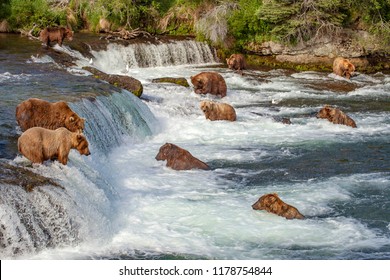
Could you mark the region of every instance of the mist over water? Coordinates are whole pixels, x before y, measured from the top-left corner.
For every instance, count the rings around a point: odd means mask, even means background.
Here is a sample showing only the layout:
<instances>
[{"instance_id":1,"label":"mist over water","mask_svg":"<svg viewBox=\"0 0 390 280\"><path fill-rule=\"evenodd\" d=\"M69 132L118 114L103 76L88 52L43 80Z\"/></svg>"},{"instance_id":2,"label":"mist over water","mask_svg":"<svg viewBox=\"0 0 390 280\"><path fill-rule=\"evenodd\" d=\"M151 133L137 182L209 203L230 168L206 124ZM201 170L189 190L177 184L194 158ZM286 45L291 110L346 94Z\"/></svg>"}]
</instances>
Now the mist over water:
<instances>
[{"instance_id":1,"label":"mist over water","mask_svg":"<svg viewBox=\"0 0 390 280\"><path fill-rule=\"evenodd\" d=\"M191 41L154 46L145 44L125 47L113 44L105 51L95 52L92 65L107 73L130 75L143 83L144 91L141 99L84 75L61 72L63 79L60 89L52 90L51 100L63 95L70 99L72 109L87 120L85 133L90 142L92 155L84 158L72 151L68 166L51 161L39 166L31 166L19 154L7 158L12 165L23 166L60 183L65 189L50 186L38 187L31 193L0 184L1 258L66 259L165 259L169 258L190 259L390 259L390 169L390 146L388 142L390 131L390 76L379 73L372 75L361 74L348 81L328 73L310 72L292 73L282 70L262 71L247 70L243 76L229 70L217 61L209 46ZM18 96L1 114L9 119L1 129L2 134L17 135L12 109L27 96L46 98L41 89L46 84L57 84L59 80L44 73L24 73L8 71L0 67L0 84L21 83L19 87L10 87ZM228 88L227 96L221 100L217 97L196 95L191 88L165 83L153 83L152 79L162 77L185 77L190 83L190 77L202 71L217 71L225 78ZM155 159L158 149L168 141L189 151L196 157L209 164L211 170L174 171ZM250 207L261 195L276 192L286 203L296 206L306 220L289 220L261 211L255 211ZM237 111L237 122L207 121L199 107L200 101L206 99L230 103ZM325 103L337 106L356 121L358 128L336 125L314 116ZM32 80L40 80L28 95L20 92L21 87ZM30 68L53 67L51 61L31 61ZM342 83L351 83L354 87L349 91L334 89ZM89 59L76 55L79 67L89 64ZM67 94L76 90L82 98L74 99ZM278 120L288 117L293 124L287 126ZM1 102L9 102L4 91L0 90Z\"/></svg>"}]
</instances>

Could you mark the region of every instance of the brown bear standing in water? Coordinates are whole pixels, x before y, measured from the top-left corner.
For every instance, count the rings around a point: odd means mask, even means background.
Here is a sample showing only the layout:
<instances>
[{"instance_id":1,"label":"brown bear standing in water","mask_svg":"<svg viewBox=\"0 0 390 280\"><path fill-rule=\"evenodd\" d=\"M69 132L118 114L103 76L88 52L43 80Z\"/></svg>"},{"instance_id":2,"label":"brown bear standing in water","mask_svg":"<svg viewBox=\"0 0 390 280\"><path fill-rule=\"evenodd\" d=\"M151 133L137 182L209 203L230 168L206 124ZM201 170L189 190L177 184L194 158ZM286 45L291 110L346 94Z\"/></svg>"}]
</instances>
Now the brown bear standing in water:
<instances>
[{"instance_id":1,"label":"brown bear standing in water","mask_svg":"<svg viewBox=\"0 0 390 280\"><path fill-rule=\"evenodd\" d=\"M204 113L207 120L208 119L212 121L218 120L222 120L235 121L236 119L236 114L235 110L231 105L224 103L219 103L211 101L203 101L199 104L201 109Z\"/></svg>"},{"instance_id":2,"label":"brown bear standing in water","mask_svg":"<svg viewBox=\"0 0 390 280\"><path fill-rule=\"evenodd\" d=\"M68 161L68 156L71 149L77 149L81 155L91 155L88 147L88 143L84 135L77 132L72 132L63 127L59 128L55 130L51 130L39 127L33 127L24 132L18 139L18 149L21 154L34 163L42 163L47 160L53 160L58 159L62 164L66 165Z\"/></svg>"},{"instance_id":3,"label":"brown bear standing in water","mask_svg":"<svg viewBox=\"0 0 390 280\"><path fill-rule=\"evenodd\" d=\"M333 71L335 74L345 78L350 79L351 76L355 70L355 66L350 62L350 60L340 57L339 57L335 59L333 63Z\"/></svg>"},{"instance_id":4,"label":"brown bear standing in water","mask_svg":"<svg viewBox=\"0 0 390 280\"><path fill-rule=\"evenodd\" d=\"M202 72L194 76L191 76L191 81L194 86L195 93L200 94L206 94L208 93L222 97L226 97L227 88L226 83L224 79L219 73L213 72Z\"/></svg>"},{"instance_id":5,"label":"brown bear standing in water","mask_svg":"<svg viewBox=\"0 0 390 280\"><path fill-rule=\"evenodd\" d=\"M354 120L340 110L336 108L334 108L328 105L326 105L317 113L316 117L319 118L326 119L331 122L335 124L340 124L350 126L354 128L358 127L357 126Z\"/></svg>"},{"instance_id":6,"label":"brown bear standing in water","mask_svg":"<svg viewBox=\"0 0 390 280\"><path fill-rule=\"evenodd\" d=\"M84 128L84 119L80 118L77 114L70 109L66 102L61 101L59 102L51 103L47 101L35 98L31 98L24 101L16 107L16 119L23 132L32 127L42 127L53 130L60 127L64 127L73 132L81 132Z\"/></svg>"},{"instance_id":7,"label":"brown bear standing in water","mask_svg":"<svg viewBox=\"0 0 390 280\"><path fill-rule=\"evenodd\" d=\"M286 218L287 219L304 219L305 217L294 207L282 201L276 193L272 193L274 194L267 194L260 197L257 202L252 205L253 210L265 210L268 212L273 213Z\"/></svg>"},{"instance_id":8,"label":"brown bear standing in water","mask_svg":"<svg viewBox=\"0 0 390 280\"><path fill-rule=\"evenodd\" d=\"M40 41L42 41L48 47L50 47L50 42L58 42L59 45L62 46L62 41L63 43L64 39L68 39L70 41L74 40L73 39L73 33L74 33L70 28L66 27L48 27L40 31L39 37Z\"/></svg>"},{"instance_id":9,"label":"brown bear standing in water","mask_svg":"<svg viewBox=\"0 0 390 280\"><path fill-rule=\"evenodd\" d=\"M242 74L242 70L246 69L247 67L246 61L244 55L240 54L233 54L228 58L226 60L229 70L230 69L237 71Z\"/></svg>"},{"instance_id":10,"label":"brown bear standing in water","mask_svg":"<svg viewBox=\"0 0 390 280\"><path fill-rule=\"evenodd\" d=\"M160 147L159 151L155 158L158 160L167 160L166 166L171 168L175 170L180 170L201 169L208 170L210 166L191 155L191 153L184 149L183 149L176 145L169 143L167 143Z\"/></svg>"}]
</instances>

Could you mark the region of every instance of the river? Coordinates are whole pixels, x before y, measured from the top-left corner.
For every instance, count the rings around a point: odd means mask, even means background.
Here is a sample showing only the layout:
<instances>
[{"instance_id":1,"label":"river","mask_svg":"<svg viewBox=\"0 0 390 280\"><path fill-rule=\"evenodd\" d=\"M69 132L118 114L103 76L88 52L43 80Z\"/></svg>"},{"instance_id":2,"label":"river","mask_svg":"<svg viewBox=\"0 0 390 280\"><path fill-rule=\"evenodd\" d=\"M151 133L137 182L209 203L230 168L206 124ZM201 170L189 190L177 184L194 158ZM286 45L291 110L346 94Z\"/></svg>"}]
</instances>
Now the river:
<instances>
[{"instance_id":1,"label":"river","mask_svg":"<svg viewBox=\"0 0 390 280\"><path fill-rule=\"evenodd\" d=\"M279 69L252 69L239 76L217 60L214 50L205 44L190 40L165 42L160 44L138 43L126 47L112 42L106 50L92 51L92 60L66 45L54 49L77 57L77 65L72 67L61 66L48 56L37 55L42 46L37 42L15 35L0 34L0 156L3 169L0 178L0 259L264 259L285 260L304 259L390 259L390 75L381 73L369 74L359 73L349 81L330 73L312 72L296 72ZM31 96L51 101L66 100L74 111L86 119L85 134L90 143L91 156L85 157L72 150L67 167L50 161L34 166L17 152L16 141L21 132L15 121L15 106ZM190 83L190 77L202 71L218 71L224 78L228 86L227 96L221 100L217 97L196 95L192 89L173 84L151 82L156 77L185 77ZM210 166L211 170L174 171L155 159L158 149L167 142L173 143L187 150ZM285 202L295 206L306 218L302 220L290 220L262 211L255 211L250 207L262 194L277 193ZM129 75L141 81L144 89L141 99L93 77L80 68L89 64L107 73ZM44 184L29 192L6 179L7 166L24 169L54 181L62 187ZM237 122L207 121L199 108L199 101L209 99L231 104L236 110ZM356 121L357 128L334 124L314 116L325 104L335 105ZM283 118L290 118L290 125L279 122ZM84 40L80 34L74 40Z\"/></svg>"}]
</instances>

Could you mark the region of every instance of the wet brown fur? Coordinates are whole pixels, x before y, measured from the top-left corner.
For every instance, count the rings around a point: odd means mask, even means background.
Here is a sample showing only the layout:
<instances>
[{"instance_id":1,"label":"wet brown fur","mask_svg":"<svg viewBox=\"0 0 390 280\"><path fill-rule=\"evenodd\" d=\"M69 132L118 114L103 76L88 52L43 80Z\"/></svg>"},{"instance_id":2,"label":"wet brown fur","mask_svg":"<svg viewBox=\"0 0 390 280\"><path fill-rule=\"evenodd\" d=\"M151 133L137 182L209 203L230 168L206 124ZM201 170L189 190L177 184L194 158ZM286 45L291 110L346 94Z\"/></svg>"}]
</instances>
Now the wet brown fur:
<instances>
[{"instance_id":1,"label":"wet brown fur","mask_svg":"<svg viewBox=\"0 0 390 280\"><path fill-rule=\"evenodd\" d=\"M331 122L335 124L340 124L350 126L354 128L358 127L357 126L354 120L340 110L336 108L334 108L328 105L326 105L317 113L316 117L319 118L326 119Z\"/></svg>"},{"instance_id":2,"label":"wet brown fur","mask_svg":"<svg viewBox=\"0 0 390 280\"><path fill-rule=\"evenodd\" d=\"M298 209L282 201L276 193L271 193L273 194L266 194L260 197L257 202L255 202L251 207L255 210L266 210L266 211L286 218L287 219L302 219L306 218L298 211Z\"/></svg>"},{"instance_id":3,"label":"wet brown fur","mask_svg":"<svg viewBox=\"0 0 390 280\"><path fill-rule=\"evenodd\" d=\"M209 166L205 163L194 157L191 153L184 149L183 149L176 145L169 143L167 143L160 147L159 151L155 158L160 161L166 160L167 162L166 166L171 168L175 170L180 170L201 169L208 170Z\"/></svg>"},{"instance_id":4,"label":"wet brown fur","mask_svg":"<svg viewBox=\"0 0 390 280\"><path fill-rule=\"evenodd\" d=\"M226 103L219 103L211 101L201 101L200 106L201 110L204 112L206 119L208 119L212 121L218 120L222 120L235 121L236 119L236 113L234 108L230 105Z\"/></svg>"},{"instance_id":5,"label":"wet brown fur","mask_svg":"<svg viewBox=\"0 0 390 280\"><path fill-rule=\"evenodd\" d=\"M200 94L207 94L207 93L215 95L222 97L226 97L227 88L226 83L224 79L219 73L213 72L202 72L194 76L191 76L191 81L194 87L194 89L195 93Z\"/></svg>"}]
</instances>

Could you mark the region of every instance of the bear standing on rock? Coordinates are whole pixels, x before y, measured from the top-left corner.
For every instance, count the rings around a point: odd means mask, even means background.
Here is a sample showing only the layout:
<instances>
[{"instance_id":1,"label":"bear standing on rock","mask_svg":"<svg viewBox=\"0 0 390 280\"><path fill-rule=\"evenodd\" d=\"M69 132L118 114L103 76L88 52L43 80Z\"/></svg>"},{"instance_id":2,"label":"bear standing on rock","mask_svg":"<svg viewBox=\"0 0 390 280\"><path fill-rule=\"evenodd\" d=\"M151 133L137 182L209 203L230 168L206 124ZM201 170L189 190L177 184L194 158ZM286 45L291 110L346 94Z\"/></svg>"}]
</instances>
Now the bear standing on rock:
<instances>
[{"instance_id":1,"label":"bear standing on rock","mask_svg":"<svg viewBox=\"0 0 390 280\"><path fill-rule=\"evenodd\" d=\"M252 209L257 210L265 210L268 212L281 216L285 217L287 219L302 219L306 218L298 211L298 209L282 201L276 193L272 193L274 194L267 194L260 197L257 202L252 205Z\"/></svg>"},{"instance_id":2,"label":"bear standing on rock","mask_svg":"<svg viewBox=\"0 0 390 280\"><path fill-rule=\"evenodd\" d=\"M350 78L355 70L355 66L352 64L350 60L340 57L338 57L334 60L333 65L333 71L336 75L350 79Z\"/></svg>"},{"instance_id":3,"label":"bear standing on rock","mask_svg":"<svg viewBox=\"0 0 390 280\"><path fill-rule=\"evenodd\" d=\"M236 114L235 110L231 105L224 103L219 103L211 101L201 101L200 106L201 110L204 112L206 119L208 119L212 121L218 120L222 120L235 121L236 119Z\"/></svg>"},{"instance_id":4,"label":"bear standing on rock","mask_svg":"<svg viewBox=\"0 0 390 280\"><path fill-rule=\"evenodd\" d=\"M70 109L67 103L62 101L53 103L40 99L32 98L24 101L16 107L16 120L23 132L32 127L43 127L49 129L56 129L60 127L64 127L73 132L81 132L84 128L84 119L80 118L77 114Z\"/></svg>"},{"instance_id":5,"label":"bear standing on rock","mask_svg":"<svg viewBox=\"0 0 390 280\"><path fill-rule=\"evenodd\" d=\"M51 130L39 127L33 127L24 132L18 139L18 149L21 154L34 163L42 163L47 160L53 160L58 159L62 164L66 165L68 161L68 156L71 149L77 149L81 155L91 155L88 146L88 142L83 134L72 132L63 127L59 128L55 130Z\"/></svg>"},{"instance_id":6,"label":"bear standing on rock","mask_svg":"<svg viewBox=\"0 0 390 280\"><path fill-rule=\"evenodd\" d=\"M230 69L240 72L238 73L242 73L242 70L246 69L247 67L246 61L244 55L240 54L233 54L228 58L226 60L229 70Z\"/></svg>"},{"instance_id":7,"label":"bear standing on rock","mask_svg":"<svg viewBox=\"0 0 390 280\"><path fill-rule=\"evenodd\" d=\"M354 128L358 127L357 126L354 120L340 110L336 108L334 108L328 105L326 105L317 113L316 117L319 118L326 119L331 122L335 124L340 124L350 126Z\"/></svg>"},{"instance_id":8,"label":"bear standing on rock","mask_svg":"<svg viewBox=\"0 0 390 280\"><path fill-rule=\"evenodd\" d=\"M226 83L224 79L219 73L213 72L202 72L194 76L191 76L191 81L194 86L195 93L198 94L206 94L208 93L222 97L226 97L227 88Z\"/></svg>"},{"instance_id":9,"label":"bear standing on rock","mask_svg":"<svg viewBox=\"0 0 390 280\"><path fill-rule=\"evenodd\" d=\"M70 28L66 27L48 27L40 31L39 38L39 40L43 42L48 47L50 47L50 43L56 41L61 47L64 40L64 39L68 39L70 41L74 40L73 39L73 33L74 33Z\"/></svg>"},{"instance_id":10,"label":"bear standing on rock","mask_svg":"<svg viewBox=\"0 0 390 280\"><path fill-rule=\"evenodd\" d=\"M160 161L161 160L167 160L166 166L171 168L175 170L182 170L199 169L208 170L209 166L205 163L194 157L191 153L184 149L183 149L176 145L169 143L167 143L160 147L159 151L155 158Z\"/></svg>"}]
</instances>

